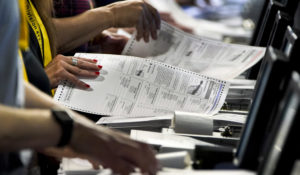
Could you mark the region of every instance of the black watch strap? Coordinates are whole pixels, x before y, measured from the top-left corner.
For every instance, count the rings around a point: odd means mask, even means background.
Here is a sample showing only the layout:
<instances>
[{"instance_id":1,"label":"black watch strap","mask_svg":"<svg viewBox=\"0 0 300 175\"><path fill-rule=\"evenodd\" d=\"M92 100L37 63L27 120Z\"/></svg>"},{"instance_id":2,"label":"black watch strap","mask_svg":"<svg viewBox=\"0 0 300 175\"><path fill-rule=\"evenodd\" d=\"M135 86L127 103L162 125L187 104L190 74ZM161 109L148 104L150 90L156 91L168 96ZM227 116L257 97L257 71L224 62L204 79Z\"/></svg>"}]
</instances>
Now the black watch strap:
<instances>
[{"instance_id":1,"label":"black watch strap","mask_svg":"<svg viewBox=\"0 0 300 175\"><path fill-rule=\"evenodd\" d=\"M51 110L52 114L52 115L56 121L60 126L62 131L60 139L57 145L57 147L62 147L68 144L70 141L72 134L73 128L73 124L74 122L70 115L66 111L59 109L55 109L55 108Z\"/></svg>"}]
</instances>

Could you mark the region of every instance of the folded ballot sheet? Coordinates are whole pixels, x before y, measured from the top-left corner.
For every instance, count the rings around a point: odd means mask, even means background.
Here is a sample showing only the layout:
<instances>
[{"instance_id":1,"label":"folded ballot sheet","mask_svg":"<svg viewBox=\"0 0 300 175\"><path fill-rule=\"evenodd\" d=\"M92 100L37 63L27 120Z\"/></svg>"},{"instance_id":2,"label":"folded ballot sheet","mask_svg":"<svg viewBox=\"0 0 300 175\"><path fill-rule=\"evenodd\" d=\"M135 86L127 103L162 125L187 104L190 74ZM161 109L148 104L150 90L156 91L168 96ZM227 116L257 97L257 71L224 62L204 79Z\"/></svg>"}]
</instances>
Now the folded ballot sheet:
<instances>
[{"instance_id":1,"label":"folded ballot sheet","mask_svg":"<svg viewBox=\"0 0 300 175\"><path fill-rule=\"evenodd\" d=\"M158 33L158 39L156 40L151 39L148 43L144 42L143 40L137 41L135 35L128 41L122 53L124 55L128 55L141 57L150 59L165 63L185 69L207 76L225 80L231 80L236 77L255 64L264 56L265 48L261 47L257 47L234 44L230 44L200 37L186 33L162 21L161 29Z\"/></svg>"}]
</instances>

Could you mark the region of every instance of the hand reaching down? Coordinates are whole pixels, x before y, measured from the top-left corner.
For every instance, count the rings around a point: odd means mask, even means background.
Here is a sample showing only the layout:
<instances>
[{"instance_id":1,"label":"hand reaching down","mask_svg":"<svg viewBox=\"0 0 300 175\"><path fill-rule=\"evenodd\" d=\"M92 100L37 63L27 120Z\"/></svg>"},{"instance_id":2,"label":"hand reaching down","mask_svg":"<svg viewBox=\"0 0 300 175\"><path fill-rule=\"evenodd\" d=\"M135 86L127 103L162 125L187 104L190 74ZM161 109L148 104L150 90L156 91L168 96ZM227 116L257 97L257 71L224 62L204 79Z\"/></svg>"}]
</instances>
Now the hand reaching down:
<instances>
[{"instance_id":1,"label":"hand reaching down","mask_svg":"<svg viewBox=\"0 0 300 175\"><path fill-rule=\"evenodd\" d=\"M160 27L160 17L158 11L150 5L144 1L142 0L133 0L131 1L123 1L114 3L107 6L110 10L112 16L113 22L113 27L136 27L137 31L137 40L140 40L142 37L147 43L149 40L150 34L153 39L157 39L157 31Z\"/></svg>"}]
</instances>

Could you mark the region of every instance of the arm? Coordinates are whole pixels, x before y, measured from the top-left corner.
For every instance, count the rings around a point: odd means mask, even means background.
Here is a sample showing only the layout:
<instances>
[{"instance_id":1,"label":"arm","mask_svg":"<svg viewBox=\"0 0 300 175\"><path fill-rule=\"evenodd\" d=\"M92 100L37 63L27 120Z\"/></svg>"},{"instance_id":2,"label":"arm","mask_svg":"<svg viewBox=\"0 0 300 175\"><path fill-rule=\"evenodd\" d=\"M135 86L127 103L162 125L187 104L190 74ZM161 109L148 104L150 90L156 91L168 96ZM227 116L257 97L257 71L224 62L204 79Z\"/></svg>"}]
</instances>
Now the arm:
<instances>
[{"instance_id":1,"label":"arm","mask_svg":"<svg viewBox=\"0 0 300 175\"><path fill-rule=\"evenodd\" d=\"M98 126L75 112L69 111L71 113L74 120L74 124L72 136L69 145L66 147L71 151L73 155L86 158L100 164L111 168L116 172L123 174L128 174L133 171L135 167L139 167L142 172L147 172L154 175L157 170L157 162L151 149L145 144L131 140L125 135L103 127ZM26 96L26 107L43 108L46 110L36 109L28 110L11 108L0 105L0 151L15 151L24 148L42 149L52 147L56 145L60 138L61 132L60 128L51 115L50 110L45 108L56 107L65 108L55 103L50 97L44 94L31 85L26 83L25 86L27 95ZM68 156L67 152L57 150L52 153L56 153L56 156Z\"/></svg>"},{"instance_id":2,"label":"arm","mask_svg":"<svg viewBox=\"0 0 300 175\"><path fill-rule=\"evenodd\" d=\"M95 8L73 17L65 18L54 18L53 21L57 31L58 47L60 51L67 51L73 49L78 46L88 41L102 32L102 31L111 27L136 27L138 33L137 38L139 39L143 37L148 42L150 34L155 40L157 36L156 31L160 25L160 18L158 12L153 7L141 0L137 0L135 1L127 1L117 2L104 7Z\"/></svg>"},{"instance_id":3,"label":"arm","mask_svg":"<svg viewBox=\"0 0 300 175\"><path fill-rule=\"evenodd\" d=\"M41 108L39 109L19 109L0 105L0 151L13 151L18 150L24 148L31 148L35 149L53 146L57 145L60 134L60 129L56 122L52 119L51 113L49 109L55 106L58 106L49 96L43 93L30 84L25 82L25 106L29 108Z\"/></svg>"},{"instance_id":4,"label":"arm","mask_svg":"<svg viewBox=\"0 0 300 175\"><path fill-rule=\"evenodd\" d=\"M54 18L53 21L56 28L58 41L57 40L58 47L60 51L68 51L74 49L82 44L87 42L100 33L104 30L112 26L112 16L111 12L107 9L103 7L95 9L89 10L79 15L73 17L63 18Z\"/></svg>"},{"instance_id":5,"label":"arm","mask_svg":"<svg viewBox=\"0 0 300 175\"><path fill-rule=\"evenodd\" d=\"M0 104L0 152L5 151L15 151L24 148L34 148L34 149L52 146L56 145L60 136L59 127L52 118L49 110L30 110L18 109L4 106Z\"/></svg>"}]
</instances>

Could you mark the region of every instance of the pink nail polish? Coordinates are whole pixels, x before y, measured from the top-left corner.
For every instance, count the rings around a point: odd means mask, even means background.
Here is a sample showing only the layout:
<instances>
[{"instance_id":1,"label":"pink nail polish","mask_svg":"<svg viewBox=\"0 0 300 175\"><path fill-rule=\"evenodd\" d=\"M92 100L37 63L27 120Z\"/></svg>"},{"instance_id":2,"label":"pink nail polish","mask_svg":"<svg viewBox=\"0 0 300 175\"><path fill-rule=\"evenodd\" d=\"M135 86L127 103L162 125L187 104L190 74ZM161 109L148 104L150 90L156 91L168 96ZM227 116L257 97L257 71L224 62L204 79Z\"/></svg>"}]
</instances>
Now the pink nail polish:
<instances>
[{"instance_id":1,"label":"pink nail polish","mask_svg":"<svg viewBox=\"0 0 300 175\"><path fill-rule=\"evenodd\" d=\"M100 72L95 72L96 75L100 75Z\"/></svg>"},{"instance_id":2,"label":"pink nail polish","mask_svg":"<svg viewBox=\"0 0 300 175\"><path fill-rule=\"evenodd\" d=\"M98 67L100 70L103 66L102 65L98 65Z\"/></svg>"}]
</instances>

